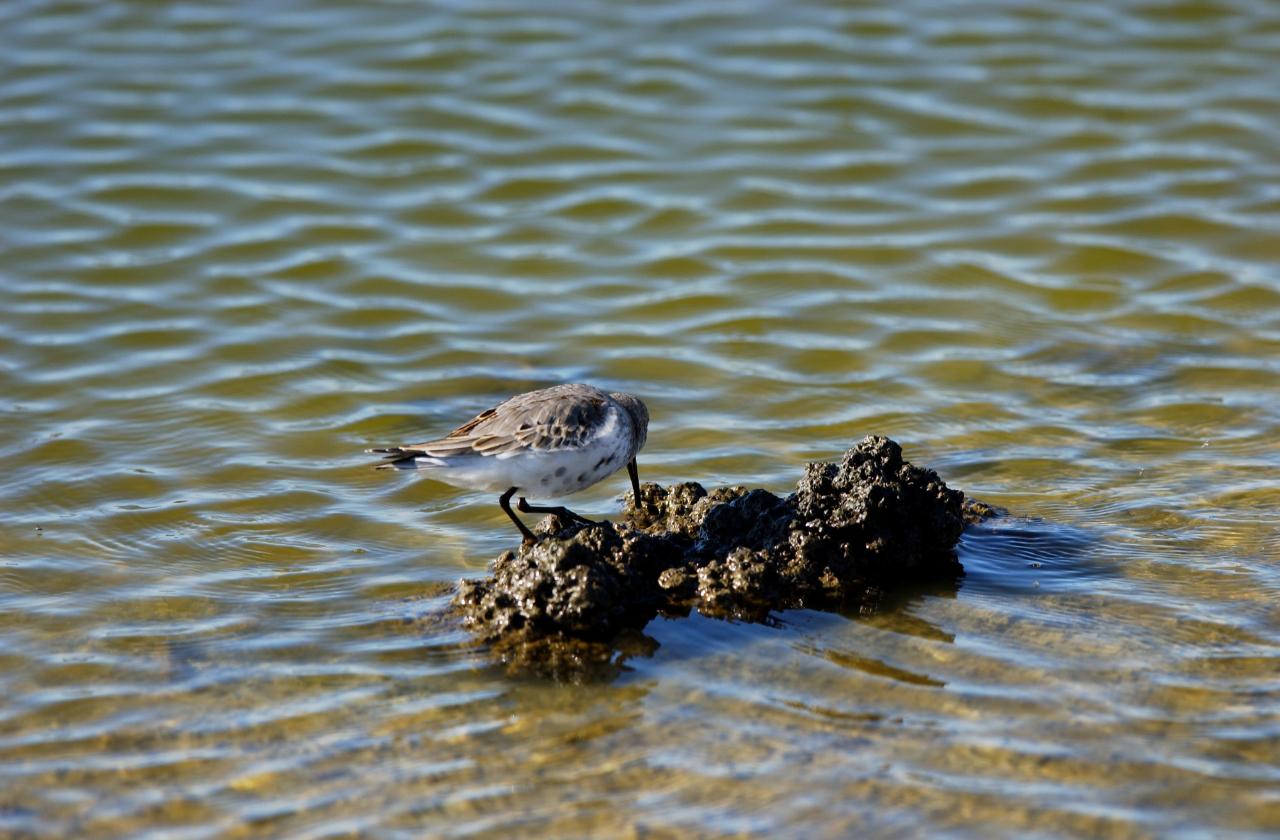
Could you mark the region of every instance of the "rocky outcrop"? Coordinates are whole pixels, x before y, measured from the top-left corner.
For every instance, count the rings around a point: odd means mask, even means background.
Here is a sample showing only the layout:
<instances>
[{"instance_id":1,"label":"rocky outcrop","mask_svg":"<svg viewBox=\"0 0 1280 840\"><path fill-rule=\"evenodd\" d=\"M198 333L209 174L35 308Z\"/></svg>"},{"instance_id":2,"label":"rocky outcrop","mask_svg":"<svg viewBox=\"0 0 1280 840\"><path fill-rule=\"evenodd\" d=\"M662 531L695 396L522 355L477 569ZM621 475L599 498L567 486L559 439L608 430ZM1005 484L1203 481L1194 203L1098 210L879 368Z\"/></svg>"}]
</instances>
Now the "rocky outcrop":
<instances>
[{"instance_id":1,"label":"rocky outcrop","mask_svg":"<svg viewBox=\"0 0 1280 840\"><path fill-rule=\"evenodd\" d=\"M491 577L461 582L453 603L467 627L509 661L518 660L553 672L611 660L621 640L639 638L639 630L659 613L685 614L692 609L715 616L762 620L770 611L793 608L844 609L872 604L887 587L961 573L954 549L965 523L991 516L991 508L966 501L961 492L947 487L934 471L905 462L897 442L873 435L846 452L839 463L810 463L793 493L783 499L765 490L736 486L710 490L691 482L668 486L642 485L640 498L630 500L623 523L566 523L551 515L539 523L540 542L497 557Z\"/></svg>"}]
</instances>

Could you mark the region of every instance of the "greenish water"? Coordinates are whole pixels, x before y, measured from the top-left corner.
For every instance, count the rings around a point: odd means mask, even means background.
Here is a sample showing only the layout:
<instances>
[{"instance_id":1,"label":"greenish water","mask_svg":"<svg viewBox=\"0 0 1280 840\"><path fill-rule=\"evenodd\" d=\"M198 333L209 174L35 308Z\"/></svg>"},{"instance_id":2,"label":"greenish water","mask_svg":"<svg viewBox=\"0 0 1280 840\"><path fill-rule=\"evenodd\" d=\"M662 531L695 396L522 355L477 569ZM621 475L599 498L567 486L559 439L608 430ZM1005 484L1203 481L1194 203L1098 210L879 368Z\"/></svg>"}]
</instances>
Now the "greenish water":
<instances>
[{"instance_id":1,"label":"greenish water","mask_svg":"<svg viewBox=\"0 0 1280 840\"><path fill-rule=\"evenodd\" d=\"M636 4L43 2L0 5L0 837L303 837L1154 836L1274 836L1280 825L1280 8L1273 2ZM807 460L830 458L867 433L887 433L953 485L1019 515L965 537L958 583L904 594L874 616L786 612L775 626L659 619L646 630L659 646L611 683L584 687L510 678L438 615L454 579L476 574L516 536L490 497L369 470L362 448L439 434L507 394L571 379L640 393L654 414L641 477L789 488ZM573 500L584 514L616 515L625 473Z\"/></svg>"}]
</instances>

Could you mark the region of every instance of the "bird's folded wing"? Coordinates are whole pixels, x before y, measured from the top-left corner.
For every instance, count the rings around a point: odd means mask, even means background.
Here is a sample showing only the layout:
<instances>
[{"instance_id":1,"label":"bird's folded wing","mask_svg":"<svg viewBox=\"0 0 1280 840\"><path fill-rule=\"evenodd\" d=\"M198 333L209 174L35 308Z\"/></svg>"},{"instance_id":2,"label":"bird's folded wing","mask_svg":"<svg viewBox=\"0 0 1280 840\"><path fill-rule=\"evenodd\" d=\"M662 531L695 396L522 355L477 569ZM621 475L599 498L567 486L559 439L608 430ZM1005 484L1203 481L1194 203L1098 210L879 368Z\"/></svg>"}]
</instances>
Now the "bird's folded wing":
<instances>
[{"instance_id":1,"label":"bird's folded wing","mask_svg":"<svg viewBox=\"0 0 1280 840\"><path fill-rule=\"evenodd\" d=\"M550 451L581 446L599 431L609 408L609 402L603 395L585 394L568 401L563 396L534 400L514 398L484 412L456 429L444 438L414 445L405 449L420 450L431 456L442 457L470 452L482 455L493 456L524 450Z\"/></svg>"}]
</instances>

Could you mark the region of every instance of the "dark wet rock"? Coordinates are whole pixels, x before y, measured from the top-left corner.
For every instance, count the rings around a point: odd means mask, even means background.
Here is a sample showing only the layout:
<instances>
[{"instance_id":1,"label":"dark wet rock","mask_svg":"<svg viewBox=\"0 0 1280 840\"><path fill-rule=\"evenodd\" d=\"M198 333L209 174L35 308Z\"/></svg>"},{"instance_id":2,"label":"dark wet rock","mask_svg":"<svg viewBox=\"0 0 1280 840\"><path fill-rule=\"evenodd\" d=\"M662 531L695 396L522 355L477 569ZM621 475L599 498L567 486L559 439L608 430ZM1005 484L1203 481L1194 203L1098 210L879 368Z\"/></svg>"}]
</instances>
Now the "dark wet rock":
<instances>
[{"instance_id":1,"label":"dark wet rock","mask_svg":"<svg viewBox=\"0 0 1280 840\"><path fill-rule=\"evenodd\" d=\"M984 502L965 496L962 508L962 515L966 525L976 525L998 516L1007 515L1007 511Z\"/></svg>"},{"instance_id":2,"label":"dark wet rock","mask_svg":"<svg viewBox=\"0 0 1280 840\"><path fill-rule=\"evenodd\" d=\"M637 532L619 531L610 522L587 526L575 523L517 552L506 552L497 559L490 579L462 581L453 603L463 610L468 628L488 641L512 635L539 636L560 632L585 639L609 638L625 627L641 627L654 615L662 600L657 583L659 574L673 563L663 563L663 556L679 558L666 549L662 539Z\"/></svg>"},{"instance_id":3,"label":"dark wet rock","mask_svg":"<svg viewBox=\"0 0 1280 840\"><path fill-rule=\"evenodd\" d=\"M540 543L500 555L489 578L461 582L453 603L469 629L507 660L524 660L554 674L586 661L611 663L614 640L627 631L638 631L660 612L682 614L693 608L709 615L761 619L772 610L792 608L855 609L874 601L886 588L960 573L954 549L966 520L994 510L965 502L962 492L948 488L935 472L905 462L899 445L886 437L867 437L835 463L810 463L793 493L785 499L761 489L731 487L708 490L693 482L663 487L645 483L620 525L564 523L552 515L539 524Z\"/></svg>"}]
</instances>

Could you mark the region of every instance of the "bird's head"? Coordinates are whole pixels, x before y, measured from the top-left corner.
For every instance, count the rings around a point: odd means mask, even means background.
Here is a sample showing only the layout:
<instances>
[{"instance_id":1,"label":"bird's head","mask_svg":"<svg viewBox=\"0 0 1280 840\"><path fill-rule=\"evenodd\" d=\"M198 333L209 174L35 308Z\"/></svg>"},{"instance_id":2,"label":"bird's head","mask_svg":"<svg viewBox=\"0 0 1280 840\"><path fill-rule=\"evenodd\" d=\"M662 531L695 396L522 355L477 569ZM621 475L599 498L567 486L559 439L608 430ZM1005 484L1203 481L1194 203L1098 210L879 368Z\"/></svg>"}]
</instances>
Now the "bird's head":
<instances>
[{"instance_id":1,"label":"bird's head","mask_svg":"<svg viewBox=\"0 0 1280 840\"><path fill-rule=\"evenodd\" d=\"M630 454L631 459L644 447L647 437L647 430L649 422L649 415L646 405L637 397L633 395L619 392L608 395L625 409L632 421L636 434L634 449Z\"/></svg>"}]
</instances>

